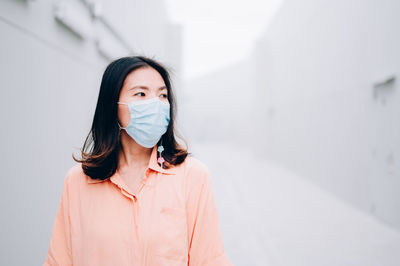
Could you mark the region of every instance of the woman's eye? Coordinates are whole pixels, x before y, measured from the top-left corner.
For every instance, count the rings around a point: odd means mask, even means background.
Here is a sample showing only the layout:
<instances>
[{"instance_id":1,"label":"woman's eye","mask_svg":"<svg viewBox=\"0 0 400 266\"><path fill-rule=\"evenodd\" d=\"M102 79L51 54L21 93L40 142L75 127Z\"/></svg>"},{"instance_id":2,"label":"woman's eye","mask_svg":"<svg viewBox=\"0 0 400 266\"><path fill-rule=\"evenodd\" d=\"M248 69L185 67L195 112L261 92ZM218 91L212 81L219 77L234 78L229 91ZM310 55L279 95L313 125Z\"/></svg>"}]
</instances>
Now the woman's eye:
<instances>
[{"instance_id":1,"label":"woman's eye","mask_svg":"<svg viewBox=\"0 0 400 266\"><path fill-rule=\"evenodd\" d=\"M165 98L168 98L168 95L167 94L163 94L161 95Z\"/></svg>"},{"instance_id":2,"label":"woman's eye","mask_svg":"<svg viewBox=\"0 0 400 266\"><path fill-rule=\"evenodd\" d=\"M134 95L143 94L144 97L146 95L142 92L139 92Z\"/></svg>"}]
</instances>

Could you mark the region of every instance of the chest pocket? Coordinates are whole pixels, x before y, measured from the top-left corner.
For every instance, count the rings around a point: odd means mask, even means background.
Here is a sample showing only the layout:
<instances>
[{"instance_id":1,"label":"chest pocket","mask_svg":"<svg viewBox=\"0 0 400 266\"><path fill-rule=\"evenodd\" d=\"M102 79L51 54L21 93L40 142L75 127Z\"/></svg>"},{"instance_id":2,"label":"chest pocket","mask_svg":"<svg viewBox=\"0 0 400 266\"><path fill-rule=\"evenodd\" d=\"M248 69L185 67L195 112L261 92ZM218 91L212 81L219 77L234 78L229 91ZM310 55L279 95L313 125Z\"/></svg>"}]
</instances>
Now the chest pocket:
<instances>
[{"instance_id":1,"label":"chest pocket","mask_svg":"<svg viewBox=\"0 0 400 266\"><path fill-rule=\"evenodd\" d=\"M187 230L186 213L185 209L173 207L163 207L157 211L155 223L155 233L153 245L153 250L155 255L164 259L162 260L171 260L171 265L186 265L183 263L187 262L188 257L187 234Z\"/></svg>"}]
</instances>

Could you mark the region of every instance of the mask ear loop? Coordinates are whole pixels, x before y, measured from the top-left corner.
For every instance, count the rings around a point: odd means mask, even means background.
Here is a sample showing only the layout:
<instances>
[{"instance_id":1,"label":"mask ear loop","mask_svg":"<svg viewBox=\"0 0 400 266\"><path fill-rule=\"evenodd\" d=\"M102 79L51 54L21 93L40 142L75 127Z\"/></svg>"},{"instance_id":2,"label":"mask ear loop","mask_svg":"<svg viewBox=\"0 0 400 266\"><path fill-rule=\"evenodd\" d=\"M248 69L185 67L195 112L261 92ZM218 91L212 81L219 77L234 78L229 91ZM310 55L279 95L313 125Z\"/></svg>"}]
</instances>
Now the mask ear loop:
<instances>
[{"instance_id":1,"label":"mask ear loop","mask_svg":"<svg viewBox=\"0 0 400 266\"><path fill-rule=\"evenodd\" d=\"M123 129L118 121L117 122L119 129L119 130Z\"/></svg>"},{"instance_id":2,"label":"mask ear loop","mask_svg":"<svg viewBox=\"0 0 400 266\"><path fill-rule=\"evenodd\" d=\"M126 128L124 128L120 125L119 121L117 121L119 129L119 130L124 129ZM128 104L123 102L117 102L117 104L121 104L129 106L128 105Z\"/></svg>"},{"instance_id":3,"label":"mask ear loop","mask_svg":"<svg viewBox=\"0 0 400 266\"><path fill-rule=\"evenodd\" d=\"M162 156L163 155L161 155L164 150L164 147L162 145L162 141L161 139L161 144L158 146L157 150L159 153L159 157L157 161L161 164L161 168L165 169L164 168L164 164L165 160Z\"/></svg>"}]
</instances>

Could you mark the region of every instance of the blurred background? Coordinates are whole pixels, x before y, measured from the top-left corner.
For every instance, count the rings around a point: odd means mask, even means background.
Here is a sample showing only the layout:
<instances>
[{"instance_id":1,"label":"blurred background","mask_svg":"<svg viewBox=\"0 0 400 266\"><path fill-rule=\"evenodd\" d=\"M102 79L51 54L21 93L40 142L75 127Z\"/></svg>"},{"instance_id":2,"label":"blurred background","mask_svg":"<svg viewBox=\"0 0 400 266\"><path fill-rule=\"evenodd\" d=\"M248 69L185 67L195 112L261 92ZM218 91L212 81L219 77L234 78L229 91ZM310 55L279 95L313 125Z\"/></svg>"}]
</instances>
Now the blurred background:
<instances>
[{"instance_id":1,"label":"blurred background","mask_svg":"<svg viewBox=\"0 0 400 266\"><path fill-rule=\"evenodd\" d=\"M78 154L91 125L102 74L109 61L121 56L141 54L158 60L170 68L178 103L178 130L188 143L189 152L206 163L211 172L226 252L234 265L309 266L379 266L400 265L400 94L399 89L400 61L400 2L396 0L256 0L240 1L146 0L0 0L0 56L1 175L1 265L42 265L45 259L66 171L75 164L70 154Z\"/></svg>"}]
</instances>

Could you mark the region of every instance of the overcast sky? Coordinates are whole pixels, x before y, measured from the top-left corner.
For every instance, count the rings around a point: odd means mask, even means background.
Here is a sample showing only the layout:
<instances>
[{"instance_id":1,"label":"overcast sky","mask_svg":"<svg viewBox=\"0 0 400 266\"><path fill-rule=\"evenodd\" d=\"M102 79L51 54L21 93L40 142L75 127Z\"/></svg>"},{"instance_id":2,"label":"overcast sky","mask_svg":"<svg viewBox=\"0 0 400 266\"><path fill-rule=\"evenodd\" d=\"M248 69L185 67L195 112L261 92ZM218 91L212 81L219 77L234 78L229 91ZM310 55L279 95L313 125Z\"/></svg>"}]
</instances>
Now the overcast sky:
<instances>
[{"instance_id":1,"label":"overcast sky","mask_svg":"<svg viewBox=\"0 0 400 266\"><path fill-rule=\"evenodd\" d=\"M186 80L206 73L240 60L249 54L256 39L265 29L267 25L284 0L248 0L244 1L226 0L204 0L200 1L188 0L166 0L169 15L172 21L180 23L184 26L183 77Z\"/></svg>"}]
</instances>

